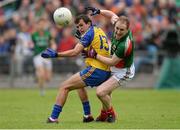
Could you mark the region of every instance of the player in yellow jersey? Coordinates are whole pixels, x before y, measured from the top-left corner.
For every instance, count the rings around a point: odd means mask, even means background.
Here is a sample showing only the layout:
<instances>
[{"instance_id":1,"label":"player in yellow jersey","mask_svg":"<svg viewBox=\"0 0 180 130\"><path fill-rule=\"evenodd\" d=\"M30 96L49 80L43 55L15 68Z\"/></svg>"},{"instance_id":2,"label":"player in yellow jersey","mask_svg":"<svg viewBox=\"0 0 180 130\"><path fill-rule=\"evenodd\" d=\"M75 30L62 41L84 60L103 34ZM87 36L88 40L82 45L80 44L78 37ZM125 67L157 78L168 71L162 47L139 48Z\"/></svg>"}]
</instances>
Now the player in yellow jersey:
<instances>
[{"instance_id":1,"label":"player in yellow jersey","mask_svg":"<svg viewBox=\"0 0 180 130\"><path fill-rule=\"evenodd\" d=\"M84 88L84 87L89 86L93 87L99 85L105 81L110 77L110 71L109 66L93 58L85 58L86 68L83 70L73 75L68 79L65 81L60 85L58 95L57 95L55 104L53 108L51 116L48 119L47 123L56 123L58 122L58 118L66 101L68 94L70 91L75 89L79 89L79 93L80 97L83 97L83 93L84 91L84 96L87 96L86 92ZM107 38L104 32L99 28L95 26L93 26L91 21L89 17L85 15L79 15L75 20L76 27L79 32L80 32L81 36L80 40L79 41L76 45L74 49L62 52L57 52L53 50L48 48L40 55L45 58L67 57L73 57L78 55L79 54L83 51L89 52L87 51L93 48L99 54L108 57L109 55L109 49L107 41Z\"/></svg>"}]
</instances>

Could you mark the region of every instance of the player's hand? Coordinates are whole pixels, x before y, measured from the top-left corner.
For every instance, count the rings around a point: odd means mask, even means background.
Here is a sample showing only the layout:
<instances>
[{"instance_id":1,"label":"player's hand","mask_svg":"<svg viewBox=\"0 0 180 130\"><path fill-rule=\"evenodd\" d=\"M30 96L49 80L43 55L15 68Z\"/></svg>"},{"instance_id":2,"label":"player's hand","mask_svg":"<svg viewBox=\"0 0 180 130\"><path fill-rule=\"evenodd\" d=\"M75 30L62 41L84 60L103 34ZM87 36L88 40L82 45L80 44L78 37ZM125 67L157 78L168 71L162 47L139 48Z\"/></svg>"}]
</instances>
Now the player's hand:
<instances>
[{"instance_id":1,"label":"player's hand","mask_svg":"<svg viewBox=\"0 0 180 130\"><path fill-rule=\"evenodd\" d=\"M41 57L46 58L54 58L58 57L58 55L56 51L50 48L47 48L46 50L41 53Z\"/></svg>"},{"instance_id":2,"label":"player's hand","mask_svg":"<svg viewBox=\"0 0 180 130\"><path fill-rule=\"evenodd\" d=\"M76 30L75 34L74 35L76 38L81 39L81 33L78 31L80 30Z\"/></svg>"},{"instance_id":3,"label":"player's hand","mask_svg":"<svg viewBox=\"0 0 180 130\"><path fill-rule=\"evenodd\" d=\"M99 14L100 14L100 9L92 7L85 7L85 10L87 11L91 11L93 12L89 15L93 16Z\"/></svg>"},{"instance_id":4,"label":"player's hand","mask_svg":"<svg viewBox=\"0 0 180 130\"><path fill-rule=\"evenodd\" d=\"M88 58L88 54L87 51L83 50L81 53L81 55L84 59L87 58Z\"/></svg>"},{"instance_id":5,"label":"player's hand","mask_svg":"<svg viewBox=\"0 0 180 130\"><path fill-rule=\"evenodd\" d=\"M89 58L93 58L96 59L97 55L97 51L96 53L95 49L91 48L87 53L87 54Z\"/></svg>"},{"instance_id":6,"label":"player's hand","mask_svg":"<svg viewBox=\"0 0 180 130\"><path fill-rule=\"evenodd\" d=\"M88 51L83 50L81 53L82 57L85 58L92 58L96 59L97 55L97 51L96 53L95 49L92 48Z\"/></svg>"}]
</instances>

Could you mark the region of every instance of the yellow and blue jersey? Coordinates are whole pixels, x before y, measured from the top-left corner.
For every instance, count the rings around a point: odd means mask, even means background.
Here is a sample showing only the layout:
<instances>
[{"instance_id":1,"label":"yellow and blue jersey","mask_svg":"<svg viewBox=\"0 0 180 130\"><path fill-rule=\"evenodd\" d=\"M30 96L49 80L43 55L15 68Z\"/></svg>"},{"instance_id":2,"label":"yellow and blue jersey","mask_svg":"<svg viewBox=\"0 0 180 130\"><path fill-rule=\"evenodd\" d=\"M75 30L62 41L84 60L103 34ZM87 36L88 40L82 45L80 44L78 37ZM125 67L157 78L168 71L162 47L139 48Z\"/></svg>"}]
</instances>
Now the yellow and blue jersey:
<instances>
[{"instance_id":1,"label":"yellow and blue jersey","mask_svg":"<svg viewBox=\"0 0 180 130\"><path fill-rule=\"evenodd\" d=\"M85 34L81 37L80 41L83 46L84 46L86 51L87 51L91 48L94 48L96 50L97 54L99 54L103 56L108 57L110 56L109 51L108 41L106 35L102 29L95 26L91 26ZM85 61L86 66L91 66L102 70L109 71L109 66L101 62L96 59L90 58L86 58Z\"/></svg>"},{"instance_id":2,"label":"yellow and blue jersey","mask_svg":"<svg viewBox=\"0 0 180 130\"><path fill-rule=\"evenodd\" d=\"M109 66L101 62L96 59L90 58L86 58L85 61L87 68L86 68L80 72L80 75L83 81L85 82L86 86L92 86L90 87L97 86L98 86L109 78L111 74L109 67ZM105 34L102 29L99 28L95 26L91 26L85 34L81 37L80 41L83 46L84 46L86 51L91 50L89 49L94 48L98 54L102 55L103 56L108 57L110 56L108 43L107 42L107 38Z\"/></svg>"}]
</instances>

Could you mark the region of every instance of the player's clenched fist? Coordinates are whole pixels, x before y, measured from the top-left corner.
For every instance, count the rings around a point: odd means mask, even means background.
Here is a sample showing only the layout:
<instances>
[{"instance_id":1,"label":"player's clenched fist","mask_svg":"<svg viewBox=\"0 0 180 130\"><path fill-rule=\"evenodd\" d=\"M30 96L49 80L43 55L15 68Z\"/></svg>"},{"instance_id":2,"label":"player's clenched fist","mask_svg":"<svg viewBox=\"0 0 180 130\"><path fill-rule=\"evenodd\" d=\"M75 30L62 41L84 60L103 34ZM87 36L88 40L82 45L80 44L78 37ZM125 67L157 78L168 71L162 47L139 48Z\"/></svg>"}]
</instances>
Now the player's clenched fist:
<instances>
[{"instance_id":1,"label":"player's clenched fist","mask_svg":"<svg viewBox=\"0 0 180 130\"><path fill-rule=\"evenodd\" d=\"M91 16L95 15L100 14L100 9L92 7L85 7L85 10L88 11L92 11L91 15L90 13Z\"/></svg>"},{"instance_id":2,"label":"player's clenched fist","mask_svg":"<svg viewBox=\"0 0 180 130\"><path fill-rule=\"evenodd\" d=\"M91 48L91 49L87 51L83 50L81 55L82 55L83 58L92 58L96 59L97 55L97 51L96 53L95 49Z\"/></svg>"},{"instance_id":3,"label":"player's clenched fist","mask_svg":"<svg viewBox=\"0 0 180 130\"><path fill-rule=\"evenodd\" d=\"M96 59L97 55L97 51L96 53L95 49L91 48L88 52L87 55L88 53L88 57Z\"/></svg>"}]
</instances>

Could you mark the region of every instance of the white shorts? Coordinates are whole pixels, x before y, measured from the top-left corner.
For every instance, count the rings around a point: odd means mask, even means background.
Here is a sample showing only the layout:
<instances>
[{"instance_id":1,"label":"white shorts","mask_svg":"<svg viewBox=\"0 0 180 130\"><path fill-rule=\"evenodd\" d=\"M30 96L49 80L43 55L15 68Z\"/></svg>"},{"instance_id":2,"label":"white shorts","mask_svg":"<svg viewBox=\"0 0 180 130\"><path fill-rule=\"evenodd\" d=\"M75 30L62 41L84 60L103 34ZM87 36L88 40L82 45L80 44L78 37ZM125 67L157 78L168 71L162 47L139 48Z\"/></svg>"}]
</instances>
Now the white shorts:
<instances>
[{"instance_id":1,"label":"white shorts","mask_svg":"<svg viewBox=\"0 0 180 130\"><path fill-rule=\"evenodd\" d=\"M135 68L133 63L130 68L122 68L124 69L117 68L113 66L112 68L111 66L111 73L113 78L117 80L120 86L121 86L125 85L126 81L128 81L132 79L134 77L135 73Z\"/></svg>"},{"instance_id":2,"label":"white shorts","mask_svg":"<svg viewBox=\"0 0 180 130\"><path fill-rule=\"evenodd\" d=\"M39 67L43 67L49 70L52 70L52 63L51 59L48 59L42 58L40 54L36 55L33 59L33 60L35 68Z\"/></svg>"}]
</instances>

